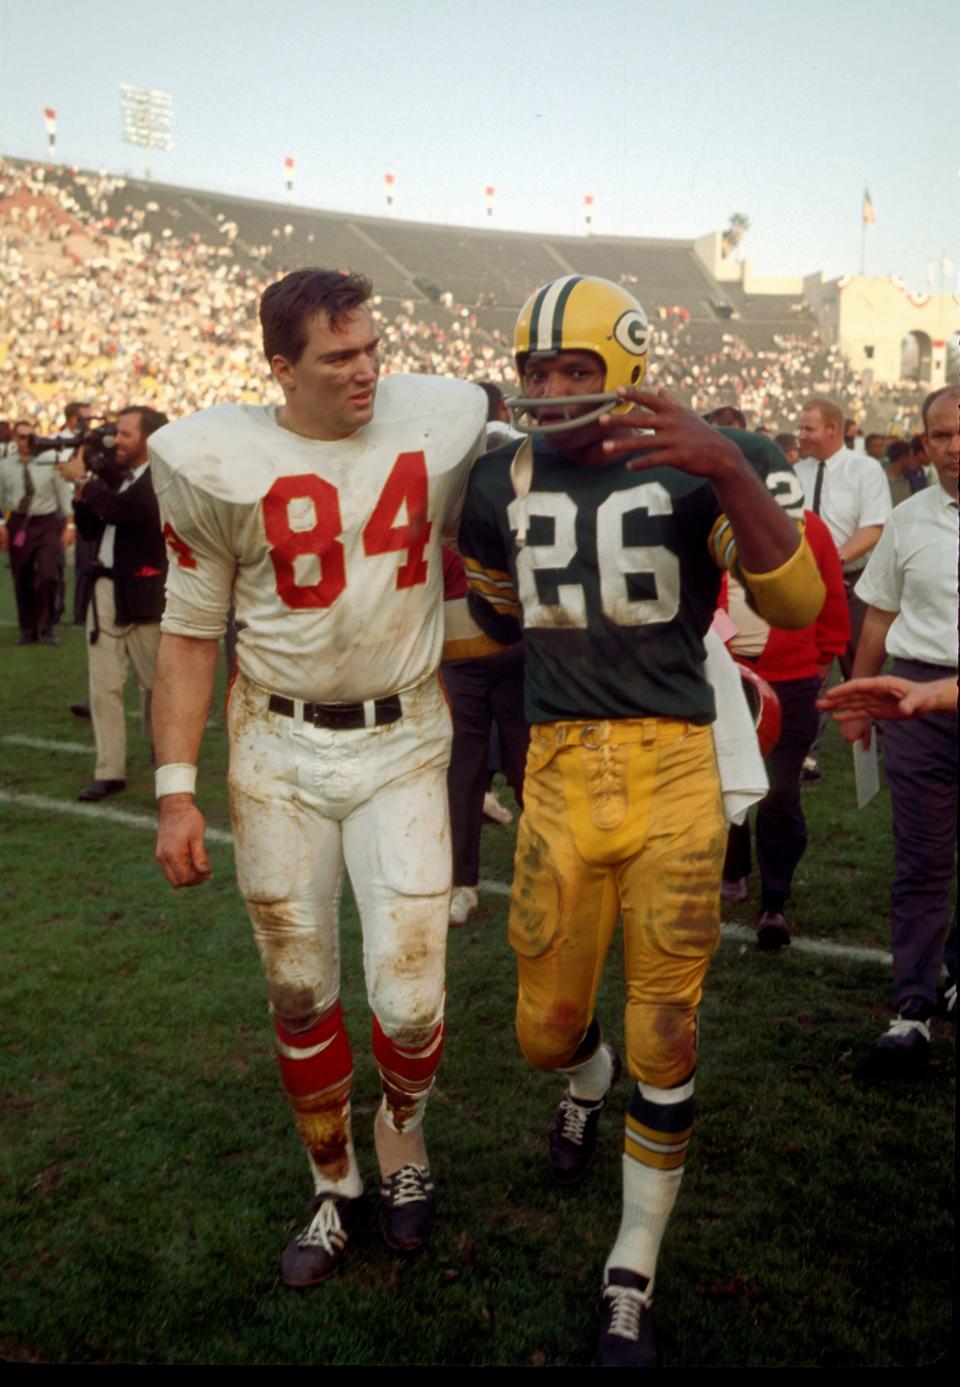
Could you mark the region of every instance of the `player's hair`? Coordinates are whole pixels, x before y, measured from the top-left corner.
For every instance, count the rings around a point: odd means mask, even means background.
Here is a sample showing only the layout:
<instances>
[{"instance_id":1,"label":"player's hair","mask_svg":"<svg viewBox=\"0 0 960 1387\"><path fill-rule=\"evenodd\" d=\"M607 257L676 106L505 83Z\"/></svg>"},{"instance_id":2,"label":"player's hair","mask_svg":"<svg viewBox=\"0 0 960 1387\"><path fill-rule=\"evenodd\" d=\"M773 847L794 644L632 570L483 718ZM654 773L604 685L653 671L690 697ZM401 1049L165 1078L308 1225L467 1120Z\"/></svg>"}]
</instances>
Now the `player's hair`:
<instances>
[{"instance_id":1,"label":"player's hair","mask_svg":"<svg viewBox=\"0 0 960 1387\"><path fill-rule=\"evenodd\" d=\"M138 416L141 436L145 439L169 422L168 417L163 413L147 406L132 405L120 409L117 414L117 419L127 415L133 414Z\"/></svg>"},{"instance_id":2,"label":"player's hair","mask_svg":"<svg viewBox=\"0 0 960 1387\"><path fill-rule=\"evenodd\" d=\"M488 404L487 418L488 422L504 420L504 409L505 411L503 391L496 383L488 381L476 382L487 396Z\"/></svg>"},{"instance_id":3,"label":"player's hair","mask_svg":"<svg viewBox=\"0 0 960 1387\"><path fill-rule=\"evenodd\" d=\"M891 464L900 460L903 456L912 452L911 442L903 439L898 439L891 443L888 450L888 460Z\"/></svg>"},{"instance_id":4,"label":"player's hair","mask_svg":"<svg viewBox=\"0 0 960 1387\"><path fill-rule=\"evenodd\" d=\"M703 416L705 422L713 426L737 427L741 429L746 429L746 417L739 408L729 405L723 405L712 410Z\"/></svg>"},{"instance_id":5,"label":"player's hair","mask_svg":"<svg viewBox=\"0 0 960 1387\"><path fill-rule=\"evenodd\" d=\"M865 450L874 441L878 439L885 443L885 435L876 432L866 435L864 442Z\"/></svg>"},{"instance_id":6,"label":"player's hair","mask_svg":"<svg viewBox=\"0 0 960 1387\"><path fill-rule=\"evenodd\" d=\"M799 445L797 437L789 433L781 433L775 436L774 442L786 453L789 450L793 450L798 449Z\"/></svg>"},{"instance_id":7,"label":"player's hair","mask_svg":"<svg viewBox=\"0 0 960 1387\"><path fill-rule=\"evenodd\" d=\"M926 433L928 426L928 416L930 408L941 398L953 396L960 400L960 385L952 384L940 388L928 394L924 400L922 406L923 429Z\"/></svg>"},{"instance_id":8,"label":"player's hair","mask_svg":"<svg viewBox=\"0 0 960 1387\"><path fill-rule=\"evenodd\" d=\"M276 355L281 355L294 365L300 358L306 345L310 320L319 312L326 312L333 330L338 330L346 314L363 306L371 297L373 290L372 282L364 275L311 268L292 272L268 287L261 297L259 313L263 336L263 349L268 362Z\"/></svg>"},{"instance_id":9,"label":"player's hair","mask_svg":"<svg viewBox=\"0 0 960 1387\"><path fill-rule=\"evenodd\" d=\"M842 437L844 431L845 419L841 408L829 398L821 396L814 396L805 402L803 410L818 410L824 423L833 425Z\"/></svg>"}]
</instances>

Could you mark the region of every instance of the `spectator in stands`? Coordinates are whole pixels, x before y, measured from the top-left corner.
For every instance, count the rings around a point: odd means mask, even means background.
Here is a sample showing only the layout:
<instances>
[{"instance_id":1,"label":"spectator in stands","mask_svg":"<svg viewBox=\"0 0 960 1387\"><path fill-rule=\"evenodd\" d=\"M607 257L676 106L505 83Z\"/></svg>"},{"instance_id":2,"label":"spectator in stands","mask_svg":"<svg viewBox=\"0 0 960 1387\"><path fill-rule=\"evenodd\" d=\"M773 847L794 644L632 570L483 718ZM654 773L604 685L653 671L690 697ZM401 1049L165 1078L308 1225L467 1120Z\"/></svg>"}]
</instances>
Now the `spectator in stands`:
<instances>
[{"instance_id":1,"label":"spectator in stands","mask_svg":"<svg viewBox=\"0 0 960 1387\"><path fill-rule=\"evenodd\" d=\"M166 556L157 503L149 473L147 438L167 422L166 415L139 405L120 411L116 431L116 457L125 477L116 491L95 475L86 472L80 453L59 468L63 475L76 483L76 510L78 525L96 549L86 616L90 705L97 752L94 780L77 795L82 802L98 802L126 787L126 737L123 696L130 661L134 666L140 687L144 731L150 736L149 696L153 685L164 600Z\"/></svg>"},{"instance_id":2,"label":"spectator in stands","mask_svg":"<svg viewBox=\"0 0 960 1387\"><path fill-rule=\"evenodd\" d=\"M8 420L0 420L0 459L16 454L17 449L12 428Z\"/></svg>"},{"instance_id":3,"label":"spectator in stands","mask_svg":"<svg viewBox=\"0 0 960 1387\"><path fill-rule=\"evenodd\" d=\"M807 508L823 519L837 548L843 567L851 630L850 641L839 662L845 678L849 679L866 607L853 589L870 553L878 541L892 509L889 488L882 468L876 461L843 446L844 415L836 403L825 397L812 397L800 414L798 432L802 456L795 471L804 488ZM822 717L817 737L804 766L803 780L809 784L822 778L816 753L826 724Z\"/></svg>"},{"instance_id":4,"label":"spectator in stands","mask_svg":"<svg viewBox=\"0 0 960 1387\"><path fill-rule=\"evenodd\" d=\"M927 1063L930 1045L929 1019L935 1009L955 872L957 800L957 724L955 712L935 712L902 721L888 721L885 731L885 769L891 793L896 866L891 895L891 915L895 1018L874 1046L867 1068L870 1075L914 1074ZM930 393L923 405L925 447L938 476L938 485L921 491L897 507L857 587L859 597L869 604L853 671L854 679L878 676L887 655L894 657L893 677L929 684L957 677L957 555L960 530L957 483L960 476L960 385ZM866 714L841 722L847 740L869 742L872 719Z\"/></svg>"},{"instance_id":5,"label":"spectator in stands","mask_svg":"<svg viewBox=\"0 0 960 1387\"><path fill-rule=\"evenodd\" d=\"M19 630L18 645L40 643L53 646L59 645L55 630L63 546L74 542L71 489L56 472L57 453L46 450L34 456L31 444L32 427L29 421L18 420L13 431L17 454L0 459L0 516L9 510L9 519L0 521L0 547L9 554L17 606Z\"/></svg>"}]
</instances>

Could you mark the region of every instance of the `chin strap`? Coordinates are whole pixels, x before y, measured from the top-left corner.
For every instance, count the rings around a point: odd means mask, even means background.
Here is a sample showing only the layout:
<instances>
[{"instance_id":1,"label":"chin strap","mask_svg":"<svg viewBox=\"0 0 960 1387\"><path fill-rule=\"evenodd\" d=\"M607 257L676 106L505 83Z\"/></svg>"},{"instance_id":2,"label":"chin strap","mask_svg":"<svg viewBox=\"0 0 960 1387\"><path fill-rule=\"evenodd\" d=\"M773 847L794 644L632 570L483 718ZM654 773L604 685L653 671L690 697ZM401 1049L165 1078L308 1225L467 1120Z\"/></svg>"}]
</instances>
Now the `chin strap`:
<instances>
[{"instance_id":1,"label":"chin strap","mask_svg":"<svg viewBox=\"0 0 960 1387\"><path fill-rule=\"evenodd\" d=\"M517 508L517 527L515 541L518 551L524 547L528 528L527 499L531 489L533 473L533 446L532 437L526 436L515 453L510 465L510 477L516 497L520 504Z\"/></svg>"}]
</instances>

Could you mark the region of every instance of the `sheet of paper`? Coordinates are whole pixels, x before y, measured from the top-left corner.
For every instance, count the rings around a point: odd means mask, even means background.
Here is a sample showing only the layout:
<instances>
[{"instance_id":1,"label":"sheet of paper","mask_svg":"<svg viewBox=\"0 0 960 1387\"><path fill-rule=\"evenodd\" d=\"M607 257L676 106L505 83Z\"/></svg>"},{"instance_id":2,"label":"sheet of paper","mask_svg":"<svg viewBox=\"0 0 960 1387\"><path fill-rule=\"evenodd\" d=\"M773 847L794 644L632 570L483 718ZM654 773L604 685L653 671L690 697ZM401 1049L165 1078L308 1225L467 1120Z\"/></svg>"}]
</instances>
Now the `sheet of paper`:
<instances>
[{"instance_id":1,"label":"sheet of paper","mask_svg":"<svg viewBox=\"0 0 960 1387\"><path fill-rule=\"evenodd\" d=\"M857 807L862 810L879 791L879 781L876 729L871 727L870 745L866 751L858 740L853 746L853 755L856 787Z\"/></svg>"}]
</instances>

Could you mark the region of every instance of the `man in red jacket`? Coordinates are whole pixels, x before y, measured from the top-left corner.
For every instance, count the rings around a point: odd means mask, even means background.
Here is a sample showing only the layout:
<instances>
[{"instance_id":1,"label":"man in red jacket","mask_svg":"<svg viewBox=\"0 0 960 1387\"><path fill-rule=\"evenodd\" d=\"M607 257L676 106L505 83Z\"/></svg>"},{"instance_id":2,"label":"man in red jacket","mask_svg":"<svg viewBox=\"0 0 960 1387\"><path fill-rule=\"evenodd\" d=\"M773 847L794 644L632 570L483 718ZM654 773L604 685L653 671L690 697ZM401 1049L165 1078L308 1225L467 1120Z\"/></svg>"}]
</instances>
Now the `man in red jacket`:
<instances>
[{"instance_id":1,"label":"man in red jacket","mask_svg":"<svg viewBox=\"0 0 960 1387\"><path fill-rule=\"evenodd\" d=\"M730 642L732 652L771 684L780 701L783 721L780 739L764 759L771 788L756 810L756 842L761 878L761 913L757 928L758 947L775 950L791 942L784 911L794 873L808 842L799 781L803 763L818 729L817 699L824 674L849 641L850 627L842 569L834 542L824 522L810 510L804 512L805 533L828 593L817 620L801 630L757 629L760 620L731 589L730 615L745 637L749 629L754 635L753 643ZM723 895L730 900L745 900L750 860L749 825L731 828L724 870Z\"/></svg>"}]
</instances>

